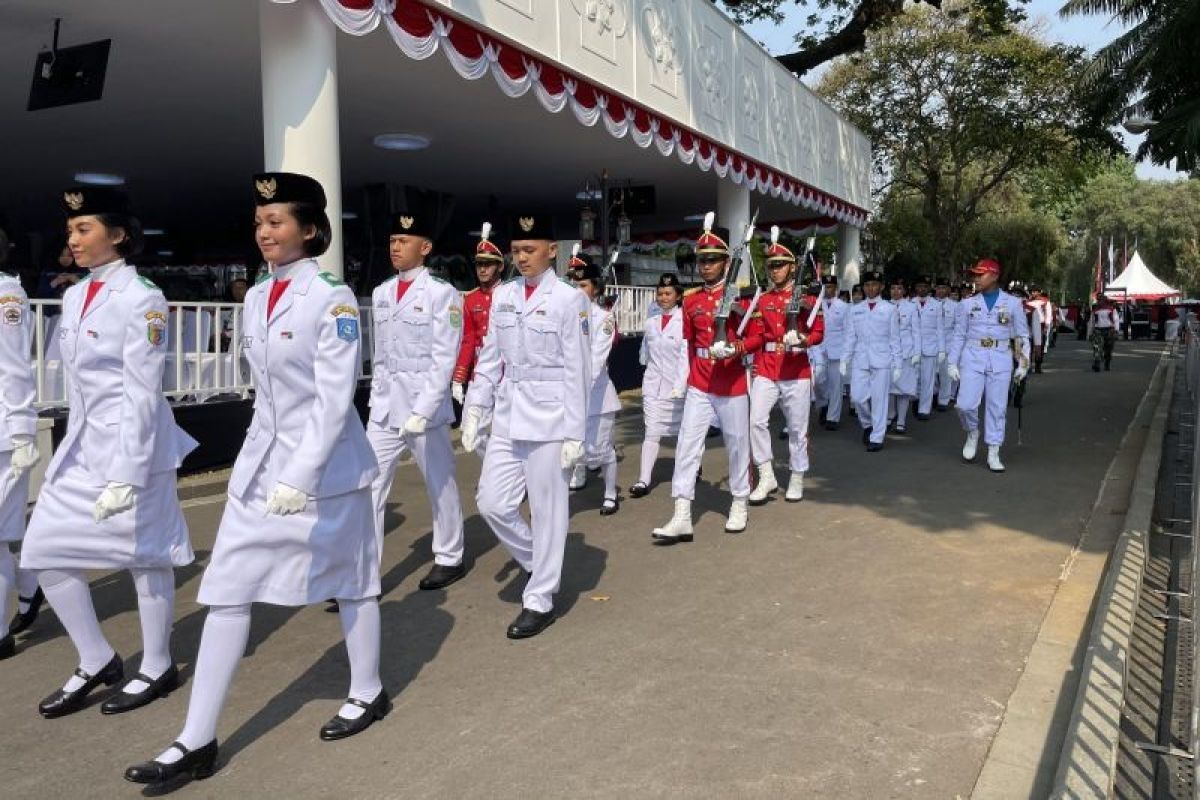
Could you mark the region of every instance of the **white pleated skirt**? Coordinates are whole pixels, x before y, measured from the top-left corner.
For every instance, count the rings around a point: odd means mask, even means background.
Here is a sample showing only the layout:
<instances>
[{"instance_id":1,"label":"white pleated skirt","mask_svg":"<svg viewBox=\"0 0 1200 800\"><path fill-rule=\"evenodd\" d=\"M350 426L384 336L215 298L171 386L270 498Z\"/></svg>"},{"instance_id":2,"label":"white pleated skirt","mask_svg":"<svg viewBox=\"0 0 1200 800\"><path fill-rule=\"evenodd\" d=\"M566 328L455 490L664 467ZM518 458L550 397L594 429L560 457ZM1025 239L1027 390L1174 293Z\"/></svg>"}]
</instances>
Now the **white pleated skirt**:
<instances>
[{"instance_id":1,"label":"white pleated skirt","mask_svg":"<svg viewBox=\"0 0 1200 800\"><path fill-rule=\"evenodd\" d=\"M684 402L683 398L676 399L666 398L643 398L643 407L646 437L654 438L673 437L678 435L683 413Z\"/></svg>"}]
</instances>

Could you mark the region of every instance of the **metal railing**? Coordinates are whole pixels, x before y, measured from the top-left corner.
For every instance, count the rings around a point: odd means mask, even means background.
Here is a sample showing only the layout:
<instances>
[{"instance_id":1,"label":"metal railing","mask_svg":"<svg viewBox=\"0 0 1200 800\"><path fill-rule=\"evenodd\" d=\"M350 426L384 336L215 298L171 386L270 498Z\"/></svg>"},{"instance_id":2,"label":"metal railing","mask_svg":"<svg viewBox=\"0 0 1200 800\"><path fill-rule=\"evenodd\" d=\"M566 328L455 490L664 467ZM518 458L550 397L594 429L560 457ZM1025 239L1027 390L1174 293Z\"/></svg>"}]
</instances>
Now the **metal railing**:
<instances>
[{"instance_id":1,"label":"metal railing","mask_svg":"<svg viewBox=\"0 0 1200 800\"><path fill-rule=\"evenodd\" d=\"M1197 589L1200 578L1200 447L1197 438L1200 434L1196 426L1200 421L1200 323L1189 314L1182 332L1185 339L1184 362L1185 379L1190 403L1188 414L1191 418L1191 440L1190 534L1191 578L1188 596L1180 598L1182 607L1188 600L1190 619L1180 621L1190 623L1192 638L1192 690L1188 750L1192 763L1194 800L1200 800L1200 771L1197 767L1200 729L1200 623L1200 593Z\"/></svg>"},{"instance_id":2,"label":"metal railing","mask_svg":"<svg viewBox=\"0 0 1200 800\"><path fill-rule=\"evenodd\" d=\"M652 286L633 286L613 285L608 288L609 295L616 295L612 308L616 316L617 327L623 336L634 336L642 334L645 321L655 301L656 288Z\"/></svg>"}]
</instances>

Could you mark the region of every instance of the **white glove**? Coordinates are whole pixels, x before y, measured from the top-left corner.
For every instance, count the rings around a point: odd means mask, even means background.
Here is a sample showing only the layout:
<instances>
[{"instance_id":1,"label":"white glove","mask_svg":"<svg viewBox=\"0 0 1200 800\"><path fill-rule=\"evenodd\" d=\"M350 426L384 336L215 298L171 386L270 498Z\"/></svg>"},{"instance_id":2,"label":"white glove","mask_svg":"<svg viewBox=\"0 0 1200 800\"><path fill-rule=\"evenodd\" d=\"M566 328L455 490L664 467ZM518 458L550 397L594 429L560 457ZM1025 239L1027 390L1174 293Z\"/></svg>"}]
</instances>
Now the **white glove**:
<instances>
[{"instance_id":1,"label":"white glove","mask_svg":"<svg viewBox=\"0 0 1200 800\"><path fill-rule=\"evenodd\" d=\"M306 494L294 488L282 483L277 483L267 500L266 507L266 513L283 516L298 513L304 510L308 499Z\"/></svg>"},{"instance_id":2,"label":"white glove","mask_svg":"<svg viewBox=\"0 0 1200 800\"><path fill-rule=\"evenodd\" d=\"M13 447L10 464L14 479L19 479L24 472L36 465L40 457L34 438L27 436L14 436L12 441Z\"/></svg>"},{"instance_id":3,"label":"white glove","mask_svg":"<svg viewBox=\"0 0 1200 800\"><path fill-rule=\"evenodd\" d=\"M464 401L465 395L464 387L462 383L454 382L451 387L451 397L461 405Z\"/></svg>"},{"instance_id":4,"label":"white glove","mask_svg":"<svg viewBox=\"0 0 1200 800\"><path fill-rule=\"evenodd\" d=\"M474 452L479 445L479 431L482 418L482 410L475 405L466 409L463 415L460 430L462 446L466 452Z\"/></svg>"},{"instance_id":5,"label":"white glove","mask_svg":"<svg viewBox=\"0 0 1200 800\"><path fill-rule=\"evenodd\" d=\"M133 486L123 483L109 482L96 501L93 510L93 517L96 522L100 522L116 514L134 508L134 491Z\"/></svg>"},{"instance_id":6,"label":"white glove","mask_svg":"<svg viewBox=\"0 0 1200 800\"><path fill-rule=\"evenodd\" d=\"M947 373L951 380L957 382L961 380L961 376L960 371L957 365L951 364L947 369Z\"/></svg>"},{"instance_id":7,"label":"white glove","mask_svg":"<svg viewBox=\"0 0 1200 800\"><path fill-rule=\"evenodd\" d=\"M736 348L731 344L727 342L718 342L710 347L709 353L713 359L722 360L730 358L736 354Z\"/></svg>"},{"instance_id":8,"label":"white glove","mask_svg":"<svg viewBox=\"0 0 1200 800\"><path fill-rule=\"evenodd\" d=\"M685 394L685 390L681 388L676 388L671 391L670 395L670 399L675 400L684 398Z\"/></svg>"},{"instance_id":9,"label":"white glove","mask_svg":"<svg viewBox=\"0 0 1200 800\"><path fill-rule=\"evenodd\" d=\"M787 347L792 347L800 345L801 341L800 333L793 329L786 332L782 340L783 344Z\"/></svg>"},{"instance_id":10,"label":"white glove","mask_svg":"<svg viewBox=\"0 0 1200 800\"><path fill-rule=\"evenodd\" d=\"M839 369L839 373L843 378L848 376L850 368L850 363L849 359L844 359L840 361Z\"/></svg>"},{"instance_id":11,"label":"white glove","mask_svg":"<svg viewBox=\"0 0 1200 800\"><path fill-rule=\"evenodd\" d=\"M919 353L913 355L910 359L910 364L915 367L915 366L919 366L921 360L921 356Z\"/></svg>"},{"instance_id":12,"label":"white glove","mask_svg":"<svg viewBox=\"0 0 1200 800\"><path fill-rule=\"evenodd\" d=\"M405 422L403 428L403 434L420 435L425 433L428 421L425 417L417 414L412 414Z\"/></svg>"},{"instance_id":13,"label":"white glove","mask_svg":"<svg viewBox=\"0 0 1200 800\"><path fill-rule=\"evenodd\" d=\"M892 380L894 383L900 381L902 374L902 369L899 367L894 367L892 371Z\"/></svg>"},{"instance_id":14,"label":"white glove","mask_svg":"<svg viewBox=\"0 0 1200 800\"><path fill-rule=\"evenodd\" d=\"M1024 365L1020 365L1014 370L1013 377L1014 382L1018 383L1025 379L1028 373L1028 367Z\"/></svg>"},{"instance_id":15,"label":"white glove","mask_svg":"<svg viewBox=\"0 0 1200 800\"><path fill-rule=\"evenodd\" d=\"M562 442L560 465L565 470L571 469L583 458L584 452L584 446L582 441L567 439Z\"/></svg>"},{"instance_id":16,"label":"white glove","mask_svg":"<svg viewBox=\"0 0 1200 800\"><path fill-rule=\"evenodd\" d=\"M639 350L639 365L646 366L648 362L648 354L643 350Z\"/></svg>"},{"instance_id":17,"label":"white glove","mask_svg":"<svg viewBox=\"0 0 1200 800\"><path fill-rule=\"evenodd\" d=\"M813 369L813 374L814 380L818 383L823 383L825 379L826 367L824 364L818 364Z\"/></svg>"},{"instance_id":18,"label":"white glove","mask_svg":"<svg viewBox=\"0 0 1200 800\"><path fill-rule=\"evenodd\" d=\"M937 357L939 366L945 363L947 359L947 356L945 352L939 352Z\"/></svg>"}]
</instances>

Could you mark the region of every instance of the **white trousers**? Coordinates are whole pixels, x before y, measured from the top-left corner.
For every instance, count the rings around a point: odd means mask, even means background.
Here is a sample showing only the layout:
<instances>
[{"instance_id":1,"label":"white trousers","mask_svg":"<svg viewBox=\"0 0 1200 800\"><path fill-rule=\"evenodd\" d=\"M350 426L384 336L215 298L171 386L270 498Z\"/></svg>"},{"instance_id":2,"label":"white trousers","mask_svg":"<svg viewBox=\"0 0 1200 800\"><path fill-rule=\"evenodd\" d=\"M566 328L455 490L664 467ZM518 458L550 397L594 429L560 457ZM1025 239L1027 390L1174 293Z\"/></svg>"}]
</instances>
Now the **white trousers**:
<instances>
[{"instance_id":1,"label":"white trousers","mask_svg":"<svg viewBox=\"0 0 1200 800\"><path fill-rule=\"evenodd\" d=\"M773 461L772 440L769 429L770 412L778 401L785 419L788 435L790 471L802 473L809 469L808 446L808 431L811 389L811 380L805 379L776 382L762 377L755 377L750 390L750 441L754 464L760 464Z\"/></svg>"},{"instance_id":2,"label":"white trousers","mask_svg":"<svg viewBox=\"0 0 1200 800\"><path fill-rule=\"evenodd\" d=\"M948 370L951 365L948 359L938 367L938 380L937 403L941 406L946 406L955 396L958 387L957 382L953 381L950 376Z\"/></svg>"},{"instance_id":3,"label":"white trousers","mask_svg":"<svg viewBox=\"0 0 1200 800\"><path fill-rule=\"evenodd\" d=\"M522 598L524 607L537 612L547 612L553 609L553 597L560 585L569 518L569 471L561 467L562 441L537 442L511 439L493 434L488 442L477 499L478 509L497 537L521 568L531 573ZM521 501L527 492L531 519L528 523L520 513Z\"/></svg>"},{"instance_id":4,"label":"white trousers","mask_svg":"<svg viewBox=\"0 0 1200 800\"><path fill-rule=\"evenodd\" d=\"M889 392L891 385L891 370L885 367L879 368L865 368L854 366L851 385L851 399L856 408L859 421L863 428L871 428L870 442L883 443L886 433L888 410Z\"/></svg>"},{"instance_id":5,"label":"white trousers","mask_svg":"<svg viewBox=\"0 0 1200 800\"><path fill-rule=\"evenodd\" d=\"M694 500L695 485L704 452L708 428L715 422L719 425L728 454L731 493L735 499L747 498L750 493L749 467L750 461L749 422L749 400L747 396L719 396L706 393L689 386L685 399L683 416L677 441L675 469L672 484L672 497Z\"/></svg>"},{"instance_id":6,"label":"white trousers","mask_svg":"<svg viewBox=\"0 0 1200 800\"><path fill-rule=\"evenodd\" d=\"M448 425L430 426L423 435L402 435L398 429L369 421L366 432L379 464L380 473L371 486L375 515L375 531L379 556L382 564L386 508L398 460L405 451L410 448L424 479L427 496L431 504L433 523L433 551L435 563L454 567L462 562L464 546L463 515L456 479L454 458Z\"/></svg>"},{"instance_id":7,"label":"white trousers","mask_svg":"<svg viewBox=\"0 0 1200 800\"><path fill-rule=\"evenodd\" d=\"M826 420L830 422L839 422L841 417L843 401L843 379L840 373L841 360L827 359L823 383L817 393L819 396L818 405L826 408ZM813 386L815 392L817 387Z\"/></svg>"},{"instance_id":8,"label":"white trousers","mask_svg":"<svg viewBox=\"0 0 1200 800\"><path fill-rule=\"evenodd\" d=\"M984 442L989 445L1002 445L1005 437L1008 391L1011 378L1011 371L985 372L968 368L962 370L956 406L963 429L969 432L979 429L979 409L981 402L985 402L985 415Z\"/></svg>"},{"instance_id":9,"label":"white trousers","mask_svg":"<svg viewBox=\"0 0 1200 800\"><path fill-rule=\"evenodd\" d=\"M926 415L931 414L935 388L935 380L938 374L938 355L928 356L923 355L919 366L918 383L918 400L917 413Z\"/></svg>"}]
</instances>

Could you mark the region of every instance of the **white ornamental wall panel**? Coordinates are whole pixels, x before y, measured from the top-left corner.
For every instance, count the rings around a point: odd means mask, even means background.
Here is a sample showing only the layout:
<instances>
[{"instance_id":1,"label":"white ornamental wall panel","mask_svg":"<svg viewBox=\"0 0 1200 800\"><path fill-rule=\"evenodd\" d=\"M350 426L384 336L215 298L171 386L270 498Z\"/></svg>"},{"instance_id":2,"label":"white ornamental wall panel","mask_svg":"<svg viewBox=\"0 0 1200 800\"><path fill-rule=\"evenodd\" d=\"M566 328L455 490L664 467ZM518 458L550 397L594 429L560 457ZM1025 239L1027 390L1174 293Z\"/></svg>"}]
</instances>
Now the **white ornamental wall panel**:
<instances>
[{"instance_id":1,"label":"white ornamental wall panel","mask_svg":"<svg viewBox=\"0 0 1200 800\"><path fill-rule=\"evenodd\" d=\"M564 63L593 82L626 96L633 97L636 91L634 76L632 0L565 0L559 4L559 48Z\"/></svg>"},{"instance_id":2,"label":"white ornamental wall panel","mask_svg":"<svg viewBox=\"0 0 1200 800\"><path fill-rule=\"evenodd\" d=\"M795 175L800 156L800 141L796 127L797 117L797 94L793 91L791 75L785 77L775 73L772 80L766 127L768 147L763 161L776 164L778 168L790 174Z\"/></svg>"},{"instance_id":3,"label":"white ornamental wall panel","mask_svg":"<svg viewBox=\"0 0 1200 800\"><path fill-rule=\"evenodd\" d=\"M839 155L840 136L839 131L839 121L835 114L829 112L829 108L821 104L819 113L818 136L818 178L817 187L841 197L846 196L833 188L839 181L841 166Z\"/></svg>"},{"instance_id":4,"label":"white ornamental wall panel","mask_svg":"<svg viewBox=\"0 0 1200 800\"><path fill-rule=\"evenodd\" d=\"M820 181L819 123L821 103L810 93L801 93L798 98L796 116L794 120L796 161L792 175L816 187Z\"/></svg>"},{"instance_id":5,"label":"white ornamental wall panel","mask_svg":"<svg viewBox=\"0 0 1200 800\"><path fill-rule=\"evenodd\" d=\"M634 25L634 50L635 98L646 107L660 110L663 115L682 122L687 120L690 101L689 83L685 68L688 62L688 49L689 39L686 16L683 9L686 0L640 0L636 7Z\"/></svg>"},{"instance_id":6,"label":"white ornamental wall panel","mask_svg":"<svg viewBox=\"0 0 1200 800\"><path fill-rule=\"evenodd\" d=\"M569 0L443 0L448 7L458 14L520 44L521 48L555 60L561 60L559 41L559 27L560 5L566 5L570 9Z\"/></svg>"},{"instance_id":7,"label":"white ornamental wall panel","mask_svg":"<svg viewBox=\"0 0 1200 800\"><path fill-rule=\"evenodd\" d=\"M860 131L848 122L842 121L843 129L848 132L849 146L849 162L846 168L850 181L849 192L846 198L852 203L864 209L871 207L871 187L872 153L869 139Z\"/></svg>"},{"instance_id":8,"label":"white ornamental wall panel","mask_svg":"<svg viewBox=\"0 0 1200 800\"><path fill-rule=\"evenodd\" d=\"M734 87L731 108L734 134L733 147L745 155L758 161L764 161L768 154L767 140L768 90L760 47L743 37L734 37L735 66Z\"/></svg>"},{"instance_id":9,"label":"white ornamental wall panel","mask_svg":"<svg viewBox=\"0 0 1200 800\"><path fill-rule=\"evenodd\" d=\"M693 1L690 5L691 17L691 67L690 72L692 103L690 124L699 131L722 143L732 146L732 127L729 123L733 108L732 100L733 82L732 23L710 3Z\"/></svg>"}]
</instances>

